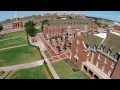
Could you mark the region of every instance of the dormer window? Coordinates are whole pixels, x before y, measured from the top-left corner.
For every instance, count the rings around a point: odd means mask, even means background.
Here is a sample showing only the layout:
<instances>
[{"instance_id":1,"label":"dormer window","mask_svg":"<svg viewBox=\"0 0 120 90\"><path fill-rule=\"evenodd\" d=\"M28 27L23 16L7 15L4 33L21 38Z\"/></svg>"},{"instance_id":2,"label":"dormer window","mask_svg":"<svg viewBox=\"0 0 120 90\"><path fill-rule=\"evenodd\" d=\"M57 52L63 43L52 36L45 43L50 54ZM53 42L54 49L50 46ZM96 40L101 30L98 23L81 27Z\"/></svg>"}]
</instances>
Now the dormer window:
<instances>
[{"instance_id":1,"label":"dormer window","mask_svg":"<svg viewBox=\"0 0 120 90\"><path fill-rule=\"evenodd\" d=\"M100 51L102 52L105 48L106 45L104 43L102 46L101 44Z\"/></svg>"},{"instance_id":2,"label":"dormer window","mask_svg":"<svg viewBox=\"0 0 120 90\"><path fill-rule=\"evenodd\" d=\"M118 61L120 57L120 52L117 52L114 56L114 58Z\"/></svg>"},{"instance_id":3,"label":"dormer window","mask_svg":"<svg viewBox=\"0 0 120 90\"><path fill-rule=\"evenodd\" d=\"M97 48L97 45L94 45L93 48L94 52Z\"/></svg>"},{"instance_id":4,"label":"dormer window","mask_svg":"<svg viewBox=\"0 0 120 90\"><path fill-rule=\"evenodd\" d=\"M107 52L107 55L110 56L111 52L112 54L113 48L109 48Z\"/></svg>"},{"instance_id":5,"label":"dormer window","mask_svg":"<svg viewBox=\"0 0 120 90\"><path fill-rule=\"evenodd\" d=\"M90 50L90 45L88 41L86 44L85 42L85 44L88 50L89 48Z\"/></svg>"}]
</instances>

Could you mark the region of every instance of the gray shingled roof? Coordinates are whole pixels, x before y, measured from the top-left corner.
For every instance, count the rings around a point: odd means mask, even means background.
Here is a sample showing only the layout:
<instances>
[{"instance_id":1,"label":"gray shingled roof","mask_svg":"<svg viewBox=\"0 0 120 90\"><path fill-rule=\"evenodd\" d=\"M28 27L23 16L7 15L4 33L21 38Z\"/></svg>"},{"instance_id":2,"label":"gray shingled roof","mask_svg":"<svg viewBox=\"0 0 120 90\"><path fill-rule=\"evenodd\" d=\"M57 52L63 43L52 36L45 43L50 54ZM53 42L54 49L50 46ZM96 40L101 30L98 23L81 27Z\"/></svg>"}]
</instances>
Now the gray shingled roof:
<instances>
[{"instance_id":1,"label":"gray shingled roof","mask_svg":"<svg viewBox=\"0 0 120 90\"><path fill-rule=\"evenodd\" d=\"M105 49L103 51L104 53L108 53L107 52L109 48L113 48L113 50L110 55L111 57L115 57L113 56L118 52L120 52L120 36L116 35L112 33L110 33L109 38L108 36L102 44L106 44Z\"/></svg>"},{"instance_id":2,"label":"gray shingled roof","mask_svg":"<svg viewBox=\"0 0 120 90\"><path fill-rule=\"evenodd\" d=\"M59 20L55 20L49 21L49 22L48 26L53 26L51 27L57 26L61 26L72 25L85 25L83 24L89 25L93 25L97 26L95 23L87 19L57 19ZM74 23L75 23L76 24L74 24Z\"/></svg>"}]
</instances>

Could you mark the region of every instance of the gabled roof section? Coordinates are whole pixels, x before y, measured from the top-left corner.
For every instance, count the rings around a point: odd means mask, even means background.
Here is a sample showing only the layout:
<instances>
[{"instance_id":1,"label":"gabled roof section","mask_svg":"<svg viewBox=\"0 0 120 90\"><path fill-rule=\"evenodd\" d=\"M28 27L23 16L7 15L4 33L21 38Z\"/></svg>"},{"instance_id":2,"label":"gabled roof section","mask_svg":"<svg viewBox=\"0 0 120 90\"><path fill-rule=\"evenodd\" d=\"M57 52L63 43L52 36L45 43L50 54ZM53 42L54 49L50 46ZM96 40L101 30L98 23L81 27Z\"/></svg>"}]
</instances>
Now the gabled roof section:
<instances>
[{"instance_id":1,"label":"gabled roof section","mask_svg":"<svg viewBox=\"0 0 120 90\"><path fill-rule=\"evenodd\" d=\"M103 39L104 38L101 38L95 35L87 34L86 37L85 43L91 44L90 45L92 49L94 45L97 46L99 46Z\"/></svg>"},{"instance_id":2,"label":"gabled roof section","mask_svg":"<svg viewBox=\"0 0 120 90\"><path fill-rule=\"evenodd\" d=\"M106 52L110 49L111 50L112 48L112 51L110 55L110 56L114 57L115 54L120 51L120 36L113 33L110 33L109 37L106 38L102 44L106 44L106 46L104 50L103 51L104 53L108 53Z\"/></svg>"}]
</instances>

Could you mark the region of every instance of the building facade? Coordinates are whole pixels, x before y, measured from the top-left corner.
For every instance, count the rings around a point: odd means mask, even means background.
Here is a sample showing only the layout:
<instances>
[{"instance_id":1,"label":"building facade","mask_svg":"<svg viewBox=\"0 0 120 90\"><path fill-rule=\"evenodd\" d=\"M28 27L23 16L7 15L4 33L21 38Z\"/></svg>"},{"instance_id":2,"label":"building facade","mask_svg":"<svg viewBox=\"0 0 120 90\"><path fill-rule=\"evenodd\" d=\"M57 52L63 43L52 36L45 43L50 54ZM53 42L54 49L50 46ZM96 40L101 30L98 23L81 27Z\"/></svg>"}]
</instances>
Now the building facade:
<instances>
[{"instance_id":1,"label":"building facade","mask_svg":"<svg viewBox=\"0 0 120 90\"><path fill-rule=\"evenodd\" d=\"M71 50L71 59L77 66L80 69L87 73L91 78L100 79L120 79L120 34L119 34L115 32L111 32L108 30L107 29L107 34L105 38L102 38L97 36L92 32L87 33L83 33L76 35L76 37L73 42Z\"/></svg>"},{"instance_id":2,"label":"building facade","mask_svg":"<svg viewBox=\"0 0 120 90\"><path fill-rule=\"evenodd\" d=\"M44 35L48 37L48 38L53 37L56 35L62 35L67 33L70 34L75 34L76 29L77 30L86 31L90 31L92 29L95 31L93 32L98 32L98 26L94 23L91 21L87 19L66 19L64 20L60 19L58 20L53 20L49 21L49 23L45 25L44 26Z\"/></svg>"}]
</instances>

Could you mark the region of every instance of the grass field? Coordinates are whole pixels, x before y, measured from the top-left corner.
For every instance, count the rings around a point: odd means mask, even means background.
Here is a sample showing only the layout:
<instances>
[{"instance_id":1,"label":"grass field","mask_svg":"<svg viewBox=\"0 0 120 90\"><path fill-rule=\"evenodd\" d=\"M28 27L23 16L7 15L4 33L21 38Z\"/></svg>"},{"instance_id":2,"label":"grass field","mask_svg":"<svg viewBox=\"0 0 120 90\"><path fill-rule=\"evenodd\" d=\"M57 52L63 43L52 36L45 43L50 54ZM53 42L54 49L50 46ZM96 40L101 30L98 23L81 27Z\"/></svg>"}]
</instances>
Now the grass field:
<instances>
[{"instance_id":1,"label":"grass field","mask_svg":"<svg viewBox=\"0 0 120 90\"><path fill-rule=\"evenodd\" d=\"M0 38L0 49L3 48L5 48L15 46L26 44L27 44L27 39L26 32L24 31L18 31L16 32L8 33L3 36L1 40ZM13 38L16 37L18 38ZM7 40L6 41L6 39L7 39Z\"/></svg>"},{"instance_id":2,"label":"grass field","mask_svg":"<svg viewBox=\"0 0 120 90\"><path fill-rule=\"evenodd\" d=\"M5 66L13 65L18 64L28 63L31 62L36 61L41 59L41 57L39 49L35 47L31 46L22 46L24 47L20 47L6 50L0 51L0 67Z\"/></svg>"},{"instance_id":3,"label":"grass field","mask_svg":"<svg viewBox=\"0 0 120 90\"><path fill-rule=\"evenodd\" d=\"M56 71L61 79L90 79L89 76L82 71L80 71L74 72L71 67L70 64L65 63L65 61L63 60L60 61L52 63L53 66Z\"/></svg>"},{"instance_id":4,"label":"grass field","mask_svg":"<svg viewBox=\"0 0 120 90\"><path fill-rule=\"evenodd\" d=\"M13 39L2 41L0 41L0 49L3 48L5 48L15 46L26 44L27 44L27 37L20 37L18 38Z\"/></svg>"},{"instance_id":5,"label":"grass field","mask_svg":"<svg viewBox=\"0 0 120 90\"><path fill-rule=\"evenodd\" d=\"M22 36L26 36L26 34L25 29L24 31L20 31L9 33L5 34L2 38L3 39L0 39L0 40L10 38L15 37Z\"/></svg>"},{"instance_id":6,"label":"grass field","mask_svg":"<svg viewBox=\"0 0 120 90\"><path fill-rule=\"evenodd\" d=\"M47 77L45 73L45 69L44 66L38 66L36 67L30 68L19 70L12 74L10 78L11 79L47 79Z\"/></svg>"}]
</instances>

